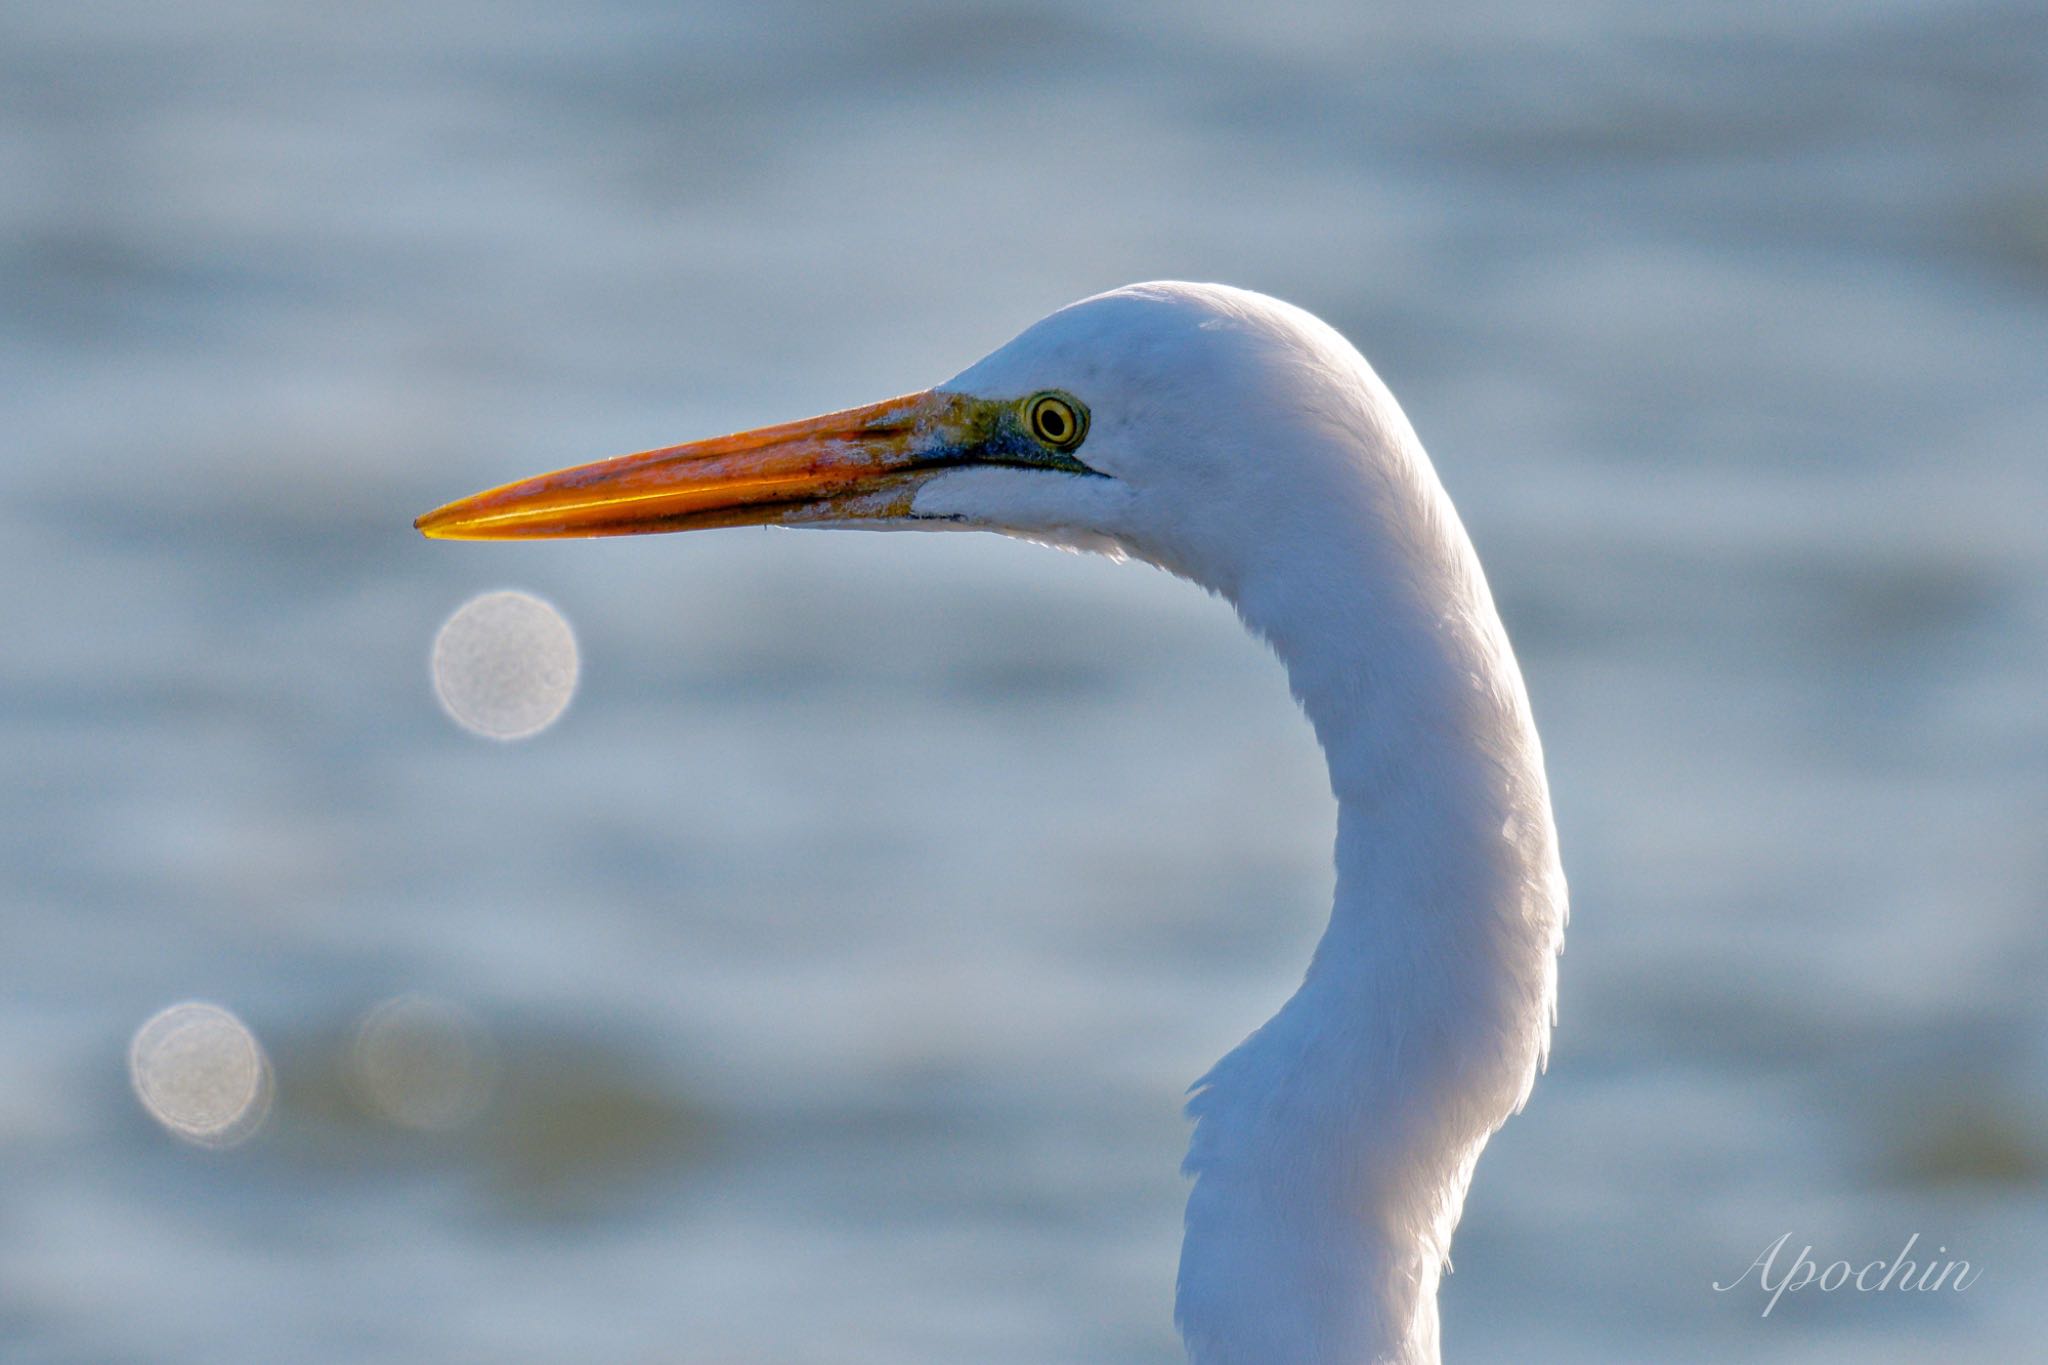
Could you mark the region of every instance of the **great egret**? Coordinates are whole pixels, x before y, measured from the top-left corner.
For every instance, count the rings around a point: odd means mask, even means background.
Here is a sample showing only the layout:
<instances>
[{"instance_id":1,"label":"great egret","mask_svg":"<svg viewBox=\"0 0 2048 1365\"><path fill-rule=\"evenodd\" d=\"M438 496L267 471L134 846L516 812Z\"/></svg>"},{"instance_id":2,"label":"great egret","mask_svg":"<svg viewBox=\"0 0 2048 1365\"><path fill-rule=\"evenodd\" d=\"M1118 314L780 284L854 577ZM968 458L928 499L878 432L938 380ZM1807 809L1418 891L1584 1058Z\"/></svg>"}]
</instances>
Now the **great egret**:
<instances>
[{"instance_id":1,"label":"great egret","mask_svg":"<svg viewBox=\"0 0 2048 1365\"><path fill-rule=\"evenodd\" d=\"M428 537L483 540L628 534L770 523L811 527L977 529L1149 561L1223 596L1276 652L1325 752L1338 811L1335 908L1298 992L1193 1087L1189 1198L1174 1313L1194 1365L1338 1365L1439 1360L1438 1283L1476 1160L1489 1135L1525 1102L1547 1054L1566 901L1540 747L1521 675L1472 546L1409 422L1366 360L1334 330L1305 311L1260 294L1214 285L1150 282L1066 306L938 388L811 419L602 461L490 490L437 509L416 523Z\"/></svg>"}]
</instances>

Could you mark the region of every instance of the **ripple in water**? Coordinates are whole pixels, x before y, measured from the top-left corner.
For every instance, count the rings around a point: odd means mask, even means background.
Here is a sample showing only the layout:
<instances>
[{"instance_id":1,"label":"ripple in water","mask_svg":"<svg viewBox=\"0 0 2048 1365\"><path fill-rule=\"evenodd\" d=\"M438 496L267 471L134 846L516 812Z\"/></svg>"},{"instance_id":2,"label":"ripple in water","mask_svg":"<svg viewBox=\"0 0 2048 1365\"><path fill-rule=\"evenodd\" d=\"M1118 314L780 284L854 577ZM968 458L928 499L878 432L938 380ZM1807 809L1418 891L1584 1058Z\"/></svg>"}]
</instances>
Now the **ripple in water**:
<instances>
[{"instance_id":1,"label":"ripple in water","mask_svg":"<svg viewBox=\"0 0 2048 1365\"><path fill-rule=\"evenodd\" d=\"M461 606L440 629L434 642L431 664L436 693L446 713L466 729L486 737L507 741L530 737L554 723L568 707L578 680L579 656L574 636L565 618L548 602L525 592L506 590L482 594Z\"/></svg>"},{"instance_id":2,"label":"ripple in water","mask_svg":"<svg viewBox=\"0 0 2048 1365\"><path fill-rule=\"evenodd\" d=\"M147 1112L174 1135L199 1145L219 1148L235 1145L252 1135L267 1117L273 1090L269 1062L253 1034L235 1015L217 1005L186 1001L153 1015L136 1033L129 1048L130 1075L137 1096Z\"/></svg>"}]
</instances>

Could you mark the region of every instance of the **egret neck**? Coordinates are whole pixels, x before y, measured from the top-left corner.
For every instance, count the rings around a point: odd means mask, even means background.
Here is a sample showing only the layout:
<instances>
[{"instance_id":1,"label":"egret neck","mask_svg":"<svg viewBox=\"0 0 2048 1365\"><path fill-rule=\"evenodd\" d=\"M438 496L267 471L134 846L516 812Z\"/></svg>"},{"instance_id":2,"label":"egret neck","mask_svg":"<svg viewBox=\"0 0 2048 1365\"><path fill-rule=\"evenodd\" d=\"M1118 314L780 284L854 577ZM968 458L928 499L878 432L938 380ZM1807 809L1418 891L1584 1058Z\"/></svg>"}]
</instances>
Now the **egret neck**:
<instances>
[{"instance_id":1,"label":"egret neck","mask_svg":"<svg viewBox=\"0 0 2048 1365\"><path fill-rule=\"evenodd\" d=\"M1300 988L1280 1011L1198 1082L1189 1110L1197 1123L1184 1171L1193 1177L1175 1312L1195 1365L1342 1365L1439 1360L1436 1291L1476 1159L1489 1134L1525 1101L1547 1047L1565 899L1540 752L1523 684L1472 546L1399 409L1367 371L1373 421L1324 438L1377 446L1371 466L1387 477L1366 481L1332 537L1299 534L1222 591L1277 654L1325 752L1338 809L1334 910Z\"/></svg>"}]
</instances>

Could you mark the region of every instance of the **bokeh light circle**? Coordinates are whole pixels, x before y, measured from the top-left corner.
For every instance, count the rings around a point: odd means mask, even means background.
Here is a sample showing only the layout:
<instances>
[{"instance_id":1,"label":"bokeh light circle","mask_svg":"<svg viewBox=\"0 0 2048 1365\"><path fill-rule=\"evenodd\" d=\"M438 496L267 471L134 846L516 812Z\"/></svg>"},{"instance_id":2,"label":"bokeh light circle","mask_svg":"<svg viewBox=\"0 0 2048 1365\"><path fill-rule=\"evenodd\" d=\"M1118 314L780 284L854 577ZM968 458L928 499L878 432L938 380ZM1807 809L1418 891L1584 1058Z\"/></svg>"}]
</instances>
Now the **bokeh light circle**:
<instances>
[{"instance_id":1,"label":"bokeh light circle","mask_svg":"<svg viewBox=\"0 0 2048 1365\"><path fill-rule=\"evenodd\" d=\"M497 1074L495 1053L488 1034L472 1015L453 1002L411 993L387 999L368 1012L357 1025L350 1049L350 1076L361 1098L382 1117L401 1126L430 1131L453 1130L476 1116L487 1102Z\"/></svg>"},{"instance_id":2,"label":"bokeh light circle","mask_svg":"<svg viewBox=\"0 0 2048 1365\"><path fill-rule=\"evenodd\" d=\"M443 624L434 641L431 663L435 691L447 715L471 732L501 741L527 738L555 723L573 698L580 667L577 643L566 619L546 600L518 590L500 590L479 595L463 605Z\"/></svg>"},{"instance_id":3,"label":"bokeh light circle","mask_svg":"<svg viewBox=\"0 0 2048 1365\"><path fill-rule=\"evenodd\" d=\"M148 1019L135 1033L129 1048L130 1077L137 1097L150 1116L179 1138L208 1147L229 1147L253 1135L268 1115L273 1089L269 1062L253 1033L232 1012L205 1002L184 1002L165 1009Z\"/></svg>"}]
</instances>

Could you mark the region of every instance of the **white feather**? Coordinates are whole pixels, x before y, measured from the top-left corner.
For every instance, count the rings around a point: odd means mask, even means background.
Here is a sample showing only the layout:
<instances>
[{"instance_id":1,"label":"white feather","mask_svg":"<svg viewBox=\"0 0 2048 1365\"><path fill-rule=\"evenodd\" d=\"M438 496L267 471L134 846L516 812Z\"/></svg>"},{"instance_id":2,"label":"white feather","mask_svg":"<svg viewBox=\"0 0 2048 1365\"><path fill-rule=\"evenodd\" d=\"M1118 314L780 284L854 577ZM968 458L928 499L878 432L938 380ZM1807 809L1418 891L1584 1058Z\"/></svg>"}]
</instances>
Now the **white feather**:
<instances>
[{"instance_id":1,"label":"white feather","mask_svg":"<svg viewBox=\"0 0 2048 1365\"><path fill-rule=\"evenodd\" d=\"M1362 356L1325 323L1272 298L1220 286L1161 283L1117 289L1052 314L942 388L994 398L1062 388L1089 405L1092 426L1078 456L1105 478L1012 468L967 468L930 479L912 509L924 525L979 528L1149 560L1222 595L1277 653L1325 751L1339 809L1335 907L1301 987L1276 1015L1196 1083L1187 1217L1176 1313L1194 1365L1337 1365L1438 1360L1436 1292L1475 1163L1488 1136L1524 1103L1547 1052L1566 902L1541 754L1523 682L1473 548L1404 414Z\"/></svg>"}]
</instances>

